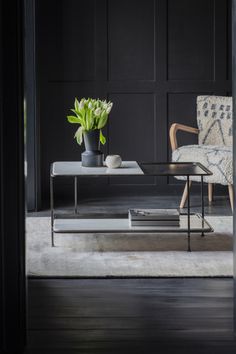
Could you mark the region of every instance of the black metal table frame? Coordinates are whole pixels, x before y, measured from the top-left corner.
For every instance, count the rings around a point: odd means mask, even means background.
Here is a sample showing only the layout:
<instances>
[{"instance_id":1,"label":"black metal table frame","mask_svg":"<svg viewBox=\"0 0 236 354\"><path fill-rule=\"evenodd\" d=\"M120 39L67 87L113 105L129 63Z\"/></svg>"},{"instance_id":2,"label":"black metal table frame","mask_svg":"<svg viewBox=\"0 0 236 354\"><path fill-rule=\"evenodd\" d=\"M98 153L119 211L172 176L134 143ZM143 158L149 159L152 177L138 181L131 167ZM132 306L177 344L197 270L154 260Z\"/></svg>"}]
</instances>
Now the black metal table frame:
<instances>
[{"instance_id":1,"label":"black metal table frame","mask_svg":"<svg viewBox=\"0 0 236 354\"><path fill-rule=\"evenodd\" d=\"M172 164L176 165L181 164L192 165L194 164L200 167L206 173L205 175L199 174L178 174L174 175L168 174L155 174L152 176L164 176L162 177L171 176L181 176L186 177L187 181L187 226L188 248L188 252L191 252L191 229L190 218L191 214L190 207L190 176L200 176L201 180L201 207L202 227L201 236L204 237L204 222L206 222L205 218L204 203L204 176L212 175L212 172L200 163L182 162L166 162L164 163L138 163L138 164L142 170L142 164L168 165ZM74 178L74 212L76 216L78 213L78 177L102 177L122 177L127 175L118 174L112 175L101 175L96 175L64 175L59 177L65 177ZM54 188L53 181L56 176L52 172L52 162L50 170L50 198L51 220L51 246L54 247L54 230L53 228L55 216L54 201ZM145 173L143 174L132 174L127 176L148 176ZM168 231L159 230L155 233L166 232ZM168 232L172 231L175 233L179 231L170 229ZM134 233L141 233L142 231L135 230Z\"/></svg>"}]
</instances>

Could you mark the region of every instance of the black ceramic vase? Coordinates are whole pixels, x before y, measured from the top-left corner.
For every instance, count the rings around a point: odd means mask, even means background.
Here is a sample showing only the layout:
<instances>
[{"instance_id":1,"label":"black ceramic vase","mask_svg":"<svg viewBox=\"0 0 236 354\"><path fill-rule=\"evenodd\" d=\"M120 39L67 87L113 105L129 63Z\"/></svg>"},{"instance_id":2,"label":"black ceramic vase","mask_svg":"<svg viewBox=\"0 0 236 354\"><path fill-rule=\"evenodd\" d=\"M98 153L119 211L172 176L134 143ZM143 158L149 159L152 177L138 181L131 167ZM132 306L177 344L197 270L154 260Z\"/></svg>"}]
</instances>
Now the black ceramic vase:
<instances>
[{"instance_id":1,"label":"black ceramic vase","mask_svg":"<svg viewBox=\"0 0 236 354\"><path fill-rule=\"evenodd\" d=\"M103 162L104 158L103 153L99 150L100 148L100 131L98 129L86 132L83 133L85 148L85 150L81 155L82 166L87 167L99 167L103 166Z\"/></svg>"}]
</instances>

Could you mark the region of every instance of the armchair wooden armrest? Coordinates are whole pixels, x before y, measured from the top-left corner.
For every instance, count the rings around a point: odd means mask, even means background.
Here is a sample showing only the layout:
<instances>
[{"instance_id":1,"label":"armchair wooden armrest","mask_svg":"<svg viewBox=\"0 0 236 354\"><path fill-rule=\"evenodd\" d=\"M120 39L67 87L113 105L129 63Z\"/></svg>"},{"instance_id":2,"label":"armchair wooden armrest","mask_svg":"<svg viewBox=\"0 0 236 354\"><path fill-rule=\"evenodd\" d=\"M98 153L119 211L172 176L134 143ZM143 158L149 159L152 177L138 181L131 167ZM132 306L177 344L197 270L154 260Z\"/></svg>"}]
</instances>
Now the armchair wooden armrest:
<instances>
[{"instance_id":1,"label":"armchair wooden armrest","mask_svg":"<svg viewBox=\"0 0 236 354\"><path fill-rule=\"evenodd\" d=\"M183 124L173 123L170 128L169 134L170 138L170 142L172 151L176 150L178 148L177 139L177 131L179 130L195 134L198 134L199 132L200 131L196 128L184 125Z\"/></svg>"}]
</instances>

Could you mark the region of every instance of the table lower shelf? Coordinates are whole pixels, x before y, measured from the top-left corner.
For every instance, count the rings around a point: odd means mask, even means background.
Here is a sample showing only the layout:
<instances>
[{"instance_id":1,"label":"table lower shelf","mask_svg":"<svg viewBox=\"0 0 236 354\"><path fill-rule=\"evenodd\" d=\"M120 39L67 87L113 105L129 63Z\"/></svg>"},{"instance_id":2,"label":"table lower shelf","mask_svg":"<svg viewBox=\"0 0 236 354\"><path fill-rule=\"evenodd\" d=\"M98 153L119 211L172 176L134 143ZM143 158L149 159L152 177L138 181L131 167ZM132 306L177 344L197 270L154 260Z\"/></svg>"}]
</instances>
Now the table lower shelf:
<instances>
[{"instance_id":1,"label":"table lower shelf","mask_svg":"<svg viewBox=\"0 0 236 354\"><path fill-rule=\"evenodd\" d=\"M130 227L128 218L106 218L96 219L82 218L74 219L62 218L54 219L53 226L53 232L58 233L149 233L157 233L161 232L170 233L181 233L188 232L187 221L187 215L180 215L180 226L140 226ZM191 233L197 233L202 232L206 233L214 231L210 224L206 220L202 218L200 214L191 214L190 219L190 223Z\"/></svg>"}]
</instances>

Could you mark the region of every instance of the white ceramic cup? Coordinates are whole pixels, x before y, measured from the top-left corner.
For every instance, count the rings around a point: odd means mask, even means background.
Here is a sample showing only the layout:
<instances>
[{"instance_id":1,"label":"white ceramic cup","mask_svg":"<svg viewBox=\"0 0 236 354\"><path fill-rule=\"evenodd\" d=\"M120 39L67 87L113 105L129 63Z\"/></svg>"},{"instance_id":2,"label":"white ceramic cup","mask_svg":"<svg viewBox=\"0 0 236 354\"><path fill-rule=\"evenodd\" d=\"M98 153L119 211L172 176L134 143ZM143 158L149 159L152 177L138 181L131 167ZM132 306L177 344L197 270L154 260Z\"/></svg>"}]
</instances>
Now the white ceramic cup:
<instances>
[{"instance_id":1,"label":"white ceramic cup","mask_svg":"<svg viewBox=\"0 0 236 354\"><path fill-rule=\"evenodd\" d=\"M107 167L111 169L118 168L121 166L122 162L122 160L120 156L118 155L108 155L106 158L105 163Z\"/></svg>"}]
</instances>

